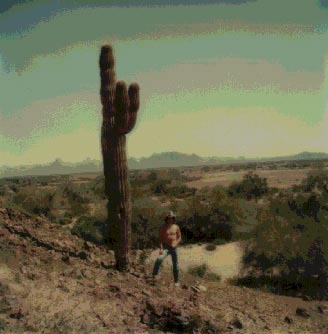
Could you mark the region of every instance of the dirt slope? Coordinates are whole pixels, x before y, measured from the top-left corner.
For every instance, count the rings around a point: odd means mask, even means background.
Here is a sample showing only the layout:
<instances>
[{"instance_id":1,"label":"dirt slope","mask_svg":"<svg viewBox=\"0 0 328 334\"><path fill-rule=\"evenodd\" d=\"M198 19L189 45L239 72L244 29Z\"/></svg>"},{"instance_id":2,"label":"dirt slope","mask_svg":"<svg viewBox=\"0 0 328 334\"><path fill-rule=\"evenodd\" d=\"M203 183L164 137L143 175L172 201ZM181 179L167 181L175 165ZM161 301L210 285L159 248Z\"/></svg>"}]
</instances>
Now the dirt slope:
<instances>
[{"instance_id":1,"label":"dirt slope","mask_svg":"<svg viewBox=\"0 0 328 334\"><path fill-rule=\"evenodd\" d=\"M273 295L268 293L233 286L190 276L186 273L182 273L183 283L180 288L173 288L170 267L162 271L160 281L154 286L150 285L147 276L151 269L152 263L145 266L139 264L136 254L132 256L133 263L131 272L122 274L113 269L113 254L104 248L82 241L60 226L54 225L45 219L32 217L13 210L0 209L0 333L89 333L257 333L324 333L328 333L328 302L310 301ZM183 263L183 251L181 257L181 266L188 266L190 262ZM217 252L222 255L227 248L223 248ZM195 248L195 252L200 253L204 250ZM228 277L231 273L230 268L227 272Z\"/></svg>"}]
</instances>

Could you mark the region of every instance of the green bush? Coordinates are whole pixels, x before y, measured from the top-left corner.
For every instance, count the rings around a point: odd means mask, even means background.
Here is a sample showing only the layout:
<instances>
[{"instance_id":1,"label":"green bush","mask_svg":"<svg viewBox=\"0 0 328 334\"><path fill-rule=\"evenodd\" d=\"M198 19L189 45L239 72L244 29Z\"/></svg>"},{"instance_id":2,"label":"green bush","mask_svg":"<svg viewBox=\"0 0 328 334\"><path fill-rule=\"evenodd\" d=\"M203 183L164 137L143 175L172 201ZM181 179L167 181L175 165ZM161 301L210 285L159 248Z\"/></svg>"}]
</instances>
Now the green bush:
<instances>
[{"instance_id":1,"label":"green bush","mask_svg":"<svg viewBox=\"0 0 328 334\"><path fill-rule=\"evenodd\" d=\"M183 197L194 196L196 192L196 188L191 188L183 184L179 185L170 186L165 188L166 194L170 196L181 197L179 198Z\"/></svg>"},{"instance_id":2,"label":"green bush","mask_svg":"<svg viewBox=\"0 0 328 334\"><path fill-rule=\"evenodd\" d=\"M72 221L70 218L66 217L62 217L58 219L57 222L61 225L67 225L71 223Z\"/></svg>"},{"instance_id":3,"label":"green bush","mask_svg":"<svg viewBox=\"0 0 328 334\"><path fill-rule=\"evenodd\" d=\"M40 215L42 214L50 218L51 218L51 211L53 207L53 204L55 193L44 190L40 190L34 187L32 188L19 190L13 199L13 203L31 214Z\"/></svg>"},{"instance_id":4,"label":"green bush","mask_svg":"<svg viewBox=\"0 0 328 334\"><path fill-rule=\"evenodd\" d=\"M205 275L208 269L208 268L207 264L201 264L203 265L193 266L189 268L188 269L188 273L194 276L195 276L203 278Z\"/></svg>"},{"instance_id":5,"label":"green bush","mask_svg":"<svg viewBox=\"0 0 328 334\"><path fill-rule=\"evenodd\" d=\"M154 194L167 194L167 191L168 185L170 182L170 180L157 180L151 185L151 189Z\"/></svg>"},{"instance_id":6,"label":"green bush","mask_svg":"<svg viewBox=\"0 0 328 334\"><path fill-rule=\"evenodd\" d=\"M288 194L278 200L272 201L269 207L259 211L257 219L258 223L255 230L255 236L247 248L243 259L245 267L251 272L250 276L254 275L258 282L274 281L275 291L287 293L295 292L300 290L319 298L328 298L328 231L327 224L319 219L322 215L321 206L313 211L313 207L308 203L313 203L313 198L309 195L300 193L292 196ZM317 198L320 204L320 196Z\"/></svg>"},{"instance_id":7,"label":"green bush","mask_svg":"<svg viewBox=\"0 0 328 334\"><path fill-rule=\"evenodd\" d=\"M217 246L220 246L226 244L227 242L226 240L222 239L218 238L220 239L217 239L213 240L213 242L212 243Z\"/></svg>"},{"instance_id":8,"label":"green bush","mask_svg":"<svg viewBox=\"0 0 328 334\"><path fill-rule=\"evenodd\" d=\"M215 273L211 272L210 272L206 274L206 279L213 281L220 282L222 280L221 276Z\"/></svg>"},{"instance_id":9,"label":"green bush","mask_svg":"<svg viewBox=\"0 0 328 334\"><path fill-rule=\"evenodd\" d=\"M248 172L248 173L244 175L242 182L235 182L230 185L228 189L229 196L235 196L245 198L249 200L254 198L257 199L268 193L269 189L266 178L261 178L256 174L252 172Z\"/></svg>"},{"instance_id":10,"label":"green bush","mask_svg":"<svg viewBox=\"0 0 328 334\"><path fill-rule=\"evenodd\" d=\"M136 249L157 248L159 245L159 230L160 226L164 223L163 218L163 212L157 208L157 204L146 201L149 203L139 203L139 205L134 205L132 209L132 247Z\"/></svg>"},{"instance_id":11,"label":"green bush","mask_svg":"<svg viewBox=\"0 0 328 334\"><path fill-rule=\"evenodd\" d=\"M186 208L181 212L182 216L179 223L181 227L182 234L186 237L183 239L187 242L212 241L219 238L229 241L233 238L235 231L235 227L238 225L242 225L244 221L244 213L238 202L227 195L223 188L219 187L215 187L205 194L199 194L187 199L186 202Z\"/></svg>"},{"instance_id":12,"label":"green bush","mask_svg":"<svg viewBox=\"0 0 328 334\"><path fill-rule=\"evenodd\" d=\"M105 244L106 238L108 234L108 225L106 221L101 221L95 217L85 216L81 216L78 220L74 227L71 229L71 233L78 236L87 241L90 241L96 244L101 245Z\"/></svg>"},{"instance_id":13,"label":"green bush","mask_svg":"<svg viewBox=\"0 0 328 334\"><path fill-rule=\"evenodd\" d=\"M207 244L205 248L207 251L212 251L216 250L216 245L214 244Z\"/></svg>"}]
</instances>

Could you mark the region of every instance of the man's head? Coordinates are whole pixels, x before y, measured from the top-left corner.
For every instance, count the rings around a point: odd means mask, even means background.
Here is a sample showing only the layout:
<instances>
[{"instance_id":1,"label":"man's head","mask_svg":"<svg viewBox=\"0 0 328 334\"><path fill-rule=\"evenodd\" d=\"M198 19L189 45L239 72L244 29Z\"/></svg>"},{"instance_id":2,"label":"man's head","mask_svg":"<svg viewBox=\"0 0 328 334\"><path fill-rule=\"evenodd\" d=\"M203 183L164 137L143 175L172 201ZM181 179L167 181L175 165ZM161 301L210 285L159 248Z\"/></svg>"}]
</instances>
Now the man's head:
<instances>
[{"instance_id":1,"label":"man's head","mask_svg":"<svg viewBox=\"0 0 328 334\"><path fill-rule=\"evenodd\" d=\"M165 222L168 223L174 223L176 218L176 216L171 210L165 218Z\"/></svg>"}]
</instances>

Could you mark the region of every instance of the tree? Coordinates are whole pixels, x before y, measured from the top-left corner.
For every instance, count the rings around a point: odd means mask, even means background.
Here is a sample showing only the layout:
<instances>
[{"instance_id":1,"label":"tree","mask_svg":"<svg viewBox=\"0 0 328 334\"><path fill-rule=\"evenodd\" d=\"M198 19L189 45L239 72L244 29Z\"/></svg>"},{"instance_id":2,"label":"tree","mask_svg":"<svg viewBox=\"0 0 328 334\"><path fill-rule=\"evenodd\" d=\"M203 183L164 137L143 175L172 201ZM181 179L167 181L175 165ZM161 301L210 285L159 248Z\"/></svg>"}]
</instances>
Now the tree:
<instances>
[{"instance_id":1,"label":"tree","mask_svg":"<svg viewBox=\"0 0 328 334\"><path fill-rule=\"evenodd\" d=\"M267 178L262 178L252 172L248 172L250 173L245 174L241 182L236 182L231 184L228 190L229 195L234 196L238 196L243 197L249 200L253 198L259 198L264 195L268 193L269 187L268 189Z\"/></svg>"}]
</instances>

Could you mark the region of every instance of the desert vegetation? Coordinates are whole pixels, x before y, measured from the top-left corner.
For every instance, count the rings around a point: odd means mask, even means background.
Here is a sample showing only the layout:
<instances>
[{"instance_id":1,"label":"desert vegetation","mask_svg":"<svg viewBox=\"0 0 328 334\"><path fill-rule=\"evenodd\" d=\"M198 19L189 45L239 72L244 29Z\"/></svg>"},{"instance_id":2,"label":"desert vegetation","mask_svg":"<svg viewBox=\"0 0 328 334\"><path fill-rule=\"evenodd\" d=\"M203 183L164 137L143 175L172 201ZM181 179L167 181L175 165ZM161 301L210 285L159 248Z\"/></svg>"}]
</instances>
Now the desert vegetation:
<instances>
[{"instance_id":1,"label":"desert vegetation","mask_svg":"<svg viewBox=\"0 0 328 334\"><path fill-rule=\"evenodd\" d=\"M307 171L298 183L278 188L271 186L267 179L262 177L263 171L275 173L280 170L299 170L303 168L304 162L284 163L283 167L280 163L245 165L238 166L240 175L239 181L231 180L226 186L214 184L210 186L206 183L201 187L192 187L193 182L198 182L208 175L234 171L235 165L182 168L164 168L149 170L132 170L129 174L132 197L132 249L145 251L158 247L158 230L168 209L177 213L177 220L183 235L183 244L191 244L204 243L209 254L225 242L241 241L245 248L242 275L233 281L235 283L257 288L266 288L275 293L292 295L303 294L316 298L327 298L328 274L328 208L327 204L328 190L328 175L325 165L317 167L313 161L312 167L307 161ZM108 231L104 176L95 174L82 176L74 175L9 178L0 180L0 199L1 207L14 208L19 211L46 218L56 225L89 242L111 248L108 242Z\"/></svg>"}]
</instances>

